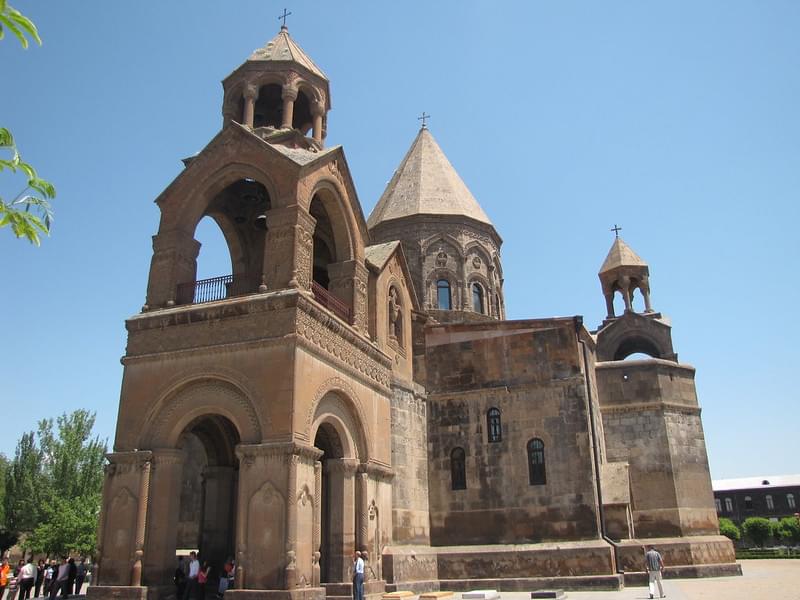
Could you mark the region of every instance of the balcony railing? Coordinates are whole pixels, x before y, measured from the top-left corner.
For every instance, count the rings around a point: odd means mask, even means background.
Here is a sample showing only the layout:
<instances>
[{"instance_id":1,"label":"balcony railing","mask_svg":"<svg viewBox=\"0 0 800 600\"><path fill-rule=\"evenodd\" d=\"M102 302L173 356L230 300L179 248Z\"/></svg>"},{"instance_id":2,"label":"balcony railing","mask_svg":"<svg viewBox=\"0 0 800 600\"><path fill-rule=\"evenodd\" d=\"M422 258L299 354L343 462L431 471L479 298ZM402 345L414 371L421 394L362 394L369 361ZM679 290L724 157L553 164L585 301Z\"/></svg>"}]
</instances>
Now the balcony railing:
<instances>
[{"instance_id":1,"label":"balcony railing","mask_svg":"<svg viewBox=\"0 0 800 600\"><path fill-rule=\"evenodd\" d=\"M343 301L332 294L321 285L314 281L312 284L312 291L316 301L333 312L347 323L352 324L351 315L351 310Z\"/></svg>"},{"instance_id":2,"label":"balcony railing","mask_svg":"<svg viewBox=\"0 0 800 600\"><path fill-rule=\"evenodd\" d=\"M234 274L179 284L177 288L176 304L196 304L216 301L257 292L261 277L248 274Z\"/></svg>"}]
</instances>

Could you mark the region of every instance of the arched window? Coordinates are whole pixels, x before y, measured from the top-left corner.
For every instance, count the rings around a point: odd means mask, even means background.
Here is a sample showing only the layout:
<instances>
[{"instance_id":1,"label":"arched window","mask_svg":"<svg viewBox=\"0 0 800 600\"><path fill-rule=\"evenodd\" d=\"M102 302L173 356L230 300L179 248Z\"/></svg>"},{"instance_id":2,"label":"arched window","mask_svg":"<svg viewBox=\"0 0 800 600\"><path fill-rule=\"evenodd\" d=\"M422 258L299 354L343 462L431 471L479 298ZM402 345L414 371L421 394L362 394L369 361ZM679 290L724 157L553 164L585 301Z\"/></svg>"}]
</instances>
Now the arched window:
<instances>
[{"instance_id":1,"label":"arched window","mask_svg":"<svg viewBox=\"0 0 800 600\"><path fill-rule=\"evenodd\" d=\"M465 453L464 448L458 447L452 450L450 456L451 466L451 490L457 490L466 489L466 476Z\"/></svg>"},{"instance_id":2,"label":"arched window","mask_svg":"<svg viewBox=\"0 0 800 600\"><path fill-rule=\"evenodd\" d=\"M719 498L715 498L715 504L717 513L721 513L722 512L722 508L721 501Z\"/></svg>"},{"instance_id":3,"label":"arched window","mask_svg":"<svg viewBox=\"0 0 800 600\"><path fill-rule=\"evenodd\" d=\"M388 329L390 338L393 338L398 344L402 345L403 341L403 331L402 314L400 302L400 295L396 287L391 286L389 290L388 305Z\"/></svg>"},{"instance_id":4,"label":"arched window","mask_svg":"<svg viewBox=\"0 0 800 600\"><path fill-rule=\"evenodd\" d=\"M451 291L449 282L445 279L439 279L437 282L437 308L443 310L451 310Z\"/></svg>"},{"instance_id":5,"label":"arched window","mask_svg":"<svg viewBox=\"0 0 800 600\"><path fill-rule=\"evenodd\" d=\"M751 497L749 496L745 496L744 499L744 506L746 510L753 510L753 502Z\"/></svg>"},{"instance_id":6,"label":"arched window","mask_svg":"<svg viewBox=\"0 0 800 600\"><path fill-rule=\"evenodd\" d=\"M472 283L472 289L473 311L480 314L484 314L484 297L483 290L479 283Z\"/></svg>"},{"instance_id":7,"label":"arched window","mask_svg":"<svg viewBox=\"0 0 800 600\"><path fill-rule=\"evenodd\" d=\"M787 499L787 503L789 508L792 509L796 508L796 506L794 494L790 493L788 493L786 497Z\"/></svg>"},{"instance_id":8,"label":"arched window","mask_svg":"<svg viewBox=\"0 0 800 600\"><path fill-rule=\"evenodd\" d=\"M530 485L542 485L546 484L545 458L544 451L544 444L542 440L538 438L533 438L528 442L527 447L529 471L529 481Z\"/></svg>"},{"instance_id":9,"label":"arched window","mask_svg":"<svg viewBox=\"0 0 800 600\"><path fill-rule=\"evenodd\" d=\"M766 502L767 509L771 511L774 510L774 503L772 495L767 494L765 498Z\"/></svg>"},{"instance_id":10,"label":"arched window","mask_svg":"<svg viewBox=\"0 0 800 600\"><path fill-rule=\"evenodd\" d=\"M725 498L725 504L726 512L728 513L732 513L733 511L733 505L732 500L730 497L726 497L728 498Z\"/></svg>"},{"instance_id":11,"label":"arched window","mask_svg":"<svg viewBox=\"0 0 800 600\"><path fill-rule=\"evenodd\" d=\"M487 424L488 442L501 442L501 414L499 409L492 407L487 411Z\"/></svg>"}]
</instances>

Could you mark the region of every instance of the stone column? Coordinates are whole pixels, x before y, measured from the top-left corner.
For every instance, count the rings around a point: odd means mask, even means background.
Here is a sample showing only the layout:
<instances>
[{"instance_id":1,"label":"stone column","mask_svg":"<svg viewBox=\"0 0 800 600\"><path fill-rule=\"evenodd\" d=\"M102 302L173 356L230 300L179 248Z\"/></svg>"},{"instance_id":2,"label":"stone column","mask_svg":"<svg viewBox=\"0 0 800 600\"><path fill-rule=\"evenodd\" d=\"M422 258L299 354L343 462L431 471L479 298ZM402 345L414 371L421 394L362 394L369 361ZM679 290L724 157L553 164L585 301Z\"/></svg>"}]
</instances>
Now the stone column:
<instances>
[{"instance_id":1,"label":"stone column","mask_svg":"<svg viewBox=\"0 0 800 600\"><path fill-rule=\"evenodd\" d=\"M328 571L331 582L349 582L351 557L355 544L355 517L354 478L358 462L354 459L330 459L325 462L326 473L323 475L329 478L330 502L329 518L330 524L330 539L327 544L331 555L327 557Z\"/></svg>"},{"instance_id":2,"label":"stone column","mask_svg":"<svg viewBox=\"0 0 800 600\"><path fill-rule=\"evenodd\" d=\"M610 319L615 317L614 303L614 292L612 291L609 293L605 293L604 295L606 303L607 314L607 318Z\"/></svg>"},{"instance_id":3,"label":"stone column","mask_svg":"<svg viewBox=\"0 0 800 600\"><path fill-rule=\"evenodd\" d=\"M654 312L651 305L650 295L649 276L644 276L641 281L639 288L643 296L644 301L645 305L645 312L650 313Z\"/></svg>"},{"instance_id":4,"label":"stone column","mask_svg":"<svg viewBox=\"0 0 800 600\"><path fill-rule=\"evenodd\" d=\"M293 126L293 113L295 100L297 99L298 94L298 90L286 84L282 89L283 110L282 129L291 129Z\"/></svg>"},{"instance_id":5,"label":"stone column","mask_svg":"<svg viewBox=\"0 0 800 600\"><path fill-rule=\"evenodd\" d=\"M325 109L323 104L319 102L316 102L311 105L311 111L313 118L313 124L312 135L313 139L321 144L323 137L322 127L323 123L323 117L325 113Z\"/></svg>"},{"instance_id":6,"label":"stone column","mask_svg":"<svg viewBox=\"0 0 800 600\"><path fill-rule=\"evenodd\" d=\"M365 266L354 259L328 265L328 271L330 279L329 291L347 305L351 312L351 322L356 329L366 334L368 318L367 309L367 290L368 272Z\"/></svg>"},{"instance_id":7,"label":"stone column","mask_svg":"<svg viewBox=\"0 0 800 600\"><path fill-rule=\"evenodd\" d=\"M153 255L151 261L146 303L143 307L143 311L174 305L178 303L191 303L194 293L193 286L187 286L181 297L178 297L178 284L194 282L196 277L196 260L201 246L190 234L178 229L166 230L153 236Z\"/></svg>"},{"instance_id":8,"label":"stone column","mask_svg":"<svg viewBox=\"0 0 800 600\"><path fill-rule=\"evenodd\" d=\"M247 550L246 538L248 515L248 499L251 492L250 482L255 464L255 455L251 448L239 445L236 449L236 454L239 459L239 474L237 491L236 508L235 561L234 584L235 589L246 589L246 571L245 558Z\"/></svg>"},{"instance_id":9,"label":"stone column","mask_svg":"<svg viewBox=\"0 0 800 600\"><path fill-rule=\"evenodd\" d=\"M153 451L150 489L151 503L146 525L143 582L147 586L172 585L175 561L176 536L184 458L184 452L179 449L158 449Z\"/></svg>"},{"instance_id":10,"label":"stone column","mask_svg":"<svg viewBox=\"0 0 800 600\"><path fill-rule=\"evenodd\" d=\"M317 221L297 203L284 208L274 208L266 213L268 231L265 238L264 275L267 287L271 290L290 288L310 289L312 279L313 245L313 232Z\"/></svg>"},{"instance_id":11,"label":"stone column","mask_svg":"<svg viewBox=\"0 0 800 600\"><path fill-rule=\"evenodd\" d=\"M140 475L140 479L136 528L135 537L135 545L134 562L131 573L131 586L141 586L142 582L142 574L145 538L149 499L151 464L151 456L142 456L143 460L139 465Z\"/></svg>"},{"instance_id":12,"label":"stone column","mask_svg":"<svg viewBox=\"0 0 800 600\"><path fill-rule=\"evenodd\" d=\"M252 129L254 125L254 108L258 93L258 89L253 85L247 84L243 90L244 104L243 120L242 124Z\"/></svg>"},{"instance_id":13,"label":"stone column","mask_svg":"<svg viewBox=\"0 0 800 600\"><path fill-rule=\"evenodd\" d=\"M320 583L320 561L321 555L320 551L321 537L321 517L322 485L322 463L317 460L314 464L314 479L315 485L313 523L312 528L312 547L313 551L312 566L312 587L319 587Z\"/></svg>"},{"instance_id":14,"label":"stone column","mask_svg":"<svg viewBox=\"0 0 800 600\"><path fill-rule=\"evenodd\" d=\"M101 510L98 521L97 542L97 547L94 571L94 584L98 585L102 583L101 576L101 572L103 553L103 548L105 544L104 533L105 535L105 524L108 514L109 503L111 500L110 495L111 481L117 466L110 462L103 467L104 476L102 492Z\"/></svg>"},{"instance_id":15,"label":"stone column","mask_svg":"<svg viewBox=\"0 0 800 600\"><path fill-rule=\"evenodd\" d=\"M356 495L357 538L356 545L358 549L363 552L368 550L368 533L369 517L368 513L369 507L368 502L368 486L369 482L365 464L358 466L358 471L356 475Z\"/></svg>"},{"instance_id":16,"label":"stone column","mask_svg":"<svg viewBox=\"0 0 800 600\"><path fill-rule=\"evenodd\" d=\"M297 584L296 563L297 525L297 471L300 456L294 455L289 456L287 478L286 519L287 523L286 536L286 560L285 577L286 589L290 590L295 588Z\"/></svg>"}]
</instances>

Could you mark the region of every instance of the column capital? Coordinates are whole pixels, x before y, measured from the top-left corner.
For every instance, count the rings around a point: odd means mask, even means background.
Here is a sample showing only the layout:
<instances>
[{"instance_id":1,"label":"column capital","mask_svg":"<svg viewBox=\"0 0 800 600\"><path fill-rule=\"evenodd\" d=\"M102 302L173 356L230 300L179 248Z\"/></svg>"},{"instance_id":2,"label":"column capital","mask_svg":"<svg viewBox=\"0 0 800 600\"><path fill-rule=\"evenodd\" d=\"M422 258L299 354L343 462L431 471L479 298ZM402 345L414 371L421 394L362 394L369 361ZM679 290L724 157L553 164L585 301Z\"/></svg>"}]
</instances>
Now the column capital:
<instances>
[{"instance_id":1,"label":"column capital","mask_svg":"<svg viewBox=\"0 0 800 600\"><path fill-rule=\"evenodd\" d=\"M297 99L298 94L298 90L294 86L289 84L285 84L282 88L282 93L281 98L284 100L291 100L293 101Z\"/></svg>"},{"instance_id":2,"label":"column capital","mask_svg":"<svg viewBox=\"0 0 800 600\"><path fill-rule=\"evenodd\" d=\"M243 97L247 100L253 100L257 99L258 95L258 89L255 85L251 84L246 84L243 89Z\"/></svg>"}]
</instances>

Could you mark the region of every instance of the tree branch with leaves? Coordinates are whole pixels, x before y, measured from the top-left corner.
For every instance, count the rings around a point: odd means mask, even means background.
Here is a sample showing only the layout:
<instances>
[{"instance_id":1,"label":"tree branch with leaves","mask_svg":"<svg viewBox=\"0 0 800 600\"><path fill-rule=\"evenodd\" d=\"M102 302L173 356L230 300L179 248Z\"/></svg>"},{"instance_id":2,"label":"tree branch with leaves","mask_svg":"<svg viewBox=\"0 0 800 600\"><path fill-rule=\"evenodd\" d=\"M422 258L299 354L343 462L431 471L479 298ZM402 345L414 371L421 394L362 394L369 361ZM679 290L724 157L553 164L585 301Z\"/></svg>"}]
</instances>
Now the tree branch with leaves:
<instances>
[{"instance_id":1,"label":"tree branch with leaves","mask_svg":"<svg viewBox=\"0 0 800 600\"><path fill-rule=\"evenodd\" d=\"M5 171L24 174L28 184L11 200L7 200L0 196L0 228L10 227L13 234L19 238L25 238L35 245L40 245L40 235L49 235L53 214L50 202L56 195L55 187L47 181L39 177L34 168L28 163L22 160L12 134L8 129L0 127L0 172ZM28 36L41 46L41 40L36 27L33 22L11 6L4 0L0 0L0 40L4 38L6 30L11 31L20 42L23 48L27 48L29 44Z\"/></svg>"}]
</instances>

